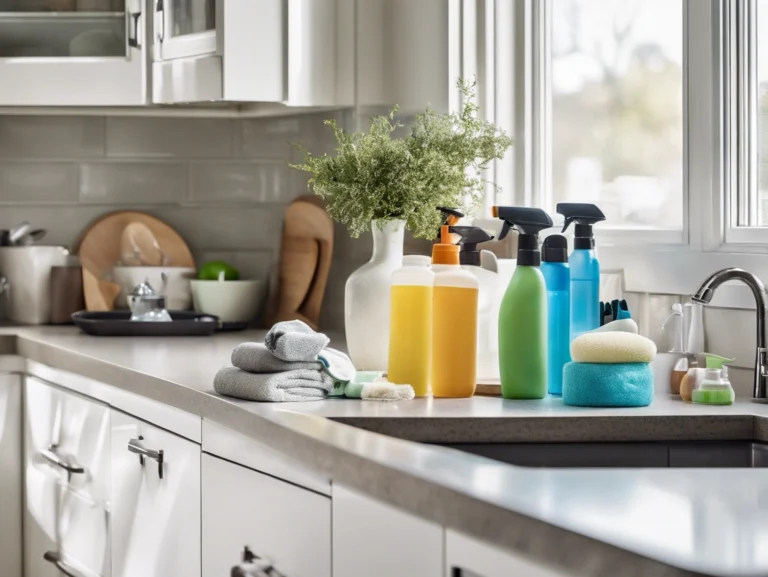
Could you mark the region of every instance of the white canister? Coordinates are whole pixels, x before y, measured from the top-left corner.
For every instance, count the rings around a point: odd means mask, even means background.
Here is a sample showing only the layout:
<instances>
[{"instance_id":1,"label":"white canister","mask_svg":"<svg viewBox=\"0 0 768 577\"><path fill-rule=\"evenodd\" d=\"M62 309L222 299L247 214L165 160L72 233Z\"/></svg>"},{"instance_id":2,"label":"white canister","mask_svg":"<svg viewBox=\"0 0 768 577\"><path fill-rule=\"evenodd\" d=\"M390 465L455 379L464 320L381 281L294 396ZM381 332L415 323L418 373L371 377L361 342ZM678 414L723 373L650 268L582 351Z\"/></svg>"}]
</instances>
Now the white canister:
<instances>
[{"instance_id":1,"label":"white canister","mask_svg":"<svg viewBox=\"0 0 768 577\"><path fill-rule=\"evenodd\" d=\"M45 324L50 322L51 307L50 296L50 275L52 266L66 266L70 254L66 248L59 246L20 246L18 247L0 247L0 276L4 277L7 284L6 294L7 316L11 321L24 324Z\"/></svg>"}]
</instances>

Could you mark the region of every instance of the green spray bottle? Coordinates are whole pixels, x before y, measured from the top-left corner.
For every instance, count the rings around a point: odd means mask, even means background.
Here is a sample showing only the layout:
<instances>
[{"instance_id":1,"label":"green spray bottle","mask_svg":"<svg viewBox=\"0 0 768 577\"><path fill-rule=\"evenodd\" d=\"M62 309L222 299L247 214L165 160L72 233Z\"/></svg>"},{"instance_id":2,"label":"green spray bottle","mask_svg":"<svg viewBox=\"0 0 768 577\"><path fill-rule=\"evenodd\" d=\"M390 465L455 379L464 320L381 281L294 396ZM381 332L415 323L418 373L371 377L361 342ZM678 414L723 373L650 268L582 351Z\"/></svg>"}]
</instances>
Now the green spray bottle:
<instances>
[{"instance_id":1,"label":"green spray bottle","mask_svg":"<svg viewBox=\"0 0 768 577\"><path fill-rule=\"evenodd\" d=\"M547 392L547 292L544 278L540 270L541 258L538 241L538 232L553 226L552 218L544 211L536 208L493 206L493 215L505 221L499 239L504 239L513 227L519 232L517 266L503 298L499 314L499 361L502 395L506 399L543 399Z\"/></svg>"}]
</instances>

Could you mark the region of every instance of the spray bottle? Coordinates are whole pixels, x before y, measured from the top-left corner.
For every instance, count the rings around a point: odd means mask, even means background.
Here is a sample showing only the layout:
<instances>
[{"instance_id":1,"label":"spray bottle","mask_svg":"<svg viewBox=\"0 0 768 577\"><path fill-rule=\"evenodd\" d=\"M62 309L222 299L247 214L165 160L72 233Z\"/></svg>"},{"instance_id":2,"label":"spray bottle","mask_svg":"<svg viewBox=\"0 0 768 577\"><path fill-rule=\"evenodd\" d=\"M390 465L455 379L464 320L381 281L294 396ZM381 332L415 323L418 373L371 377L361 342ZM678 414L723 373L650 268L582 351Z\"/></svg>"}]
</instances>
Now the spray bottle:
<instances>
[{"instance_id":1,"label":"spray bottle","mask_svg":"<svg viewBox=\"0 0 768 577\"><path fill-rule=\"evenodd\" d=\"M574 248L570 256L571 300L570 313L571 317L570 336L571 340L583 333L600 327L599 306L600 267L595 252L595 245L592 228L595 223L605 220L605 216L595 204L569 203L557 203L557 212L565 217L563 232L575 221Z\"/></svg>"},{"instance_id":2,"label":"spray bottle","mask_svg":"<svg viewBox=\"0 0 768 577\"><path fill-rule=\"evenodd\" d=\"M552 395L562 395L563 366L570 361L570 274L567 251L567 239L561 235L550 235L543 241L541 270L545 280L547 291L548 341L548 392Z\"/></svg>"},{"instance_id":3,"label":"spray bottle","mask_svg":"<svg viewBox=\"0 0 768 577\"><path fill-rule=\"evenodd\" d=\"M493 240L494 237L481 228L474 226L450 226L449 230L452 236L458 235L459 257L461 268L473 274L479 280L478 309L477 357L477 383L498 380L498 335L497 331L500 287L497 258L493 252L478 249L478 245Z\"/></svg>"},{"instance_id":4,"label":"spray bottle","mask_svg":"<svg viewBox=\"0 0 768 577\"><path fill-rule=\"evenodd\" d=\"M545 397L547 392L547 291L545 281L540 269L541 257L538 241L539 232L552 226L552 219L545 211L535 208L493 206L493 215L503 220L504 224L499 239L503 240L513 226L519 232L518 245L517 267L503 298L499 314L499 349L502 396L507 399L540 399Z\"/></svg>"}]
</instances>

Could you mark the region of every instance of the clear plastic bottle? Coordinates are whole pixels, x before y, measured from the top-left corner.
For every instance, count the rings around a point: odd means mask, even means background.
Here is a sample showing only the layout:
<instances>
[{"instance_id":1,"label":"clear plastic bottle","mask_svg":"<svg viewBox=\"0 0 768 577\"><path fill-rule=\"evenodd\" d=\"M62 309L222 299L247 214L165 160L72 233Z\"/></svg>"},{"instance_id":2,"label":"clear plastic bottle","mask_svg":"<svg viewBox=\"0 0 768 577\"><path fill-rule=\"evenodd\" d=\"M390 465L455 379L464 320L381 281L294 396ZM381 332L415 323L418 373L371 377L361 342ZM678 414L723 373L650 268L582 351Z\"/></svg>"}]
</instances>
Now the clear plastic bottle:
<instances>
[{"instance_id":1,"label":"clear plastic bottle","mask_svg":"<svg viewBox=\"0 0 768 577\"><path fill-rule=\"evenodd\" d=\"M390 324L388 370L388 380L393 383L402 384L410 384L413 388L416 396L426 396L429 392L431 366L433 315L433 285L435 274L429 267L431 261L429 257L420 255L403 256L403 267L392 273L390 295Z\"/></svg>"},{"instance_id":2,"label":"clear plastic bottle","mask_svg":"<svg viewBox=\"0 0 768 577\"><path fill-rule=\"evenodd\" d=\"M448 243L449 236L448 227L444 226L442 230L442 243L433 245L433 268L436 272L434 280L433 301L432 375L431 376L433 397L473 397L476 387L477 329L479 281L474 275L460 267L459 256L459 247Z\"/></svg>"}]
</instances>

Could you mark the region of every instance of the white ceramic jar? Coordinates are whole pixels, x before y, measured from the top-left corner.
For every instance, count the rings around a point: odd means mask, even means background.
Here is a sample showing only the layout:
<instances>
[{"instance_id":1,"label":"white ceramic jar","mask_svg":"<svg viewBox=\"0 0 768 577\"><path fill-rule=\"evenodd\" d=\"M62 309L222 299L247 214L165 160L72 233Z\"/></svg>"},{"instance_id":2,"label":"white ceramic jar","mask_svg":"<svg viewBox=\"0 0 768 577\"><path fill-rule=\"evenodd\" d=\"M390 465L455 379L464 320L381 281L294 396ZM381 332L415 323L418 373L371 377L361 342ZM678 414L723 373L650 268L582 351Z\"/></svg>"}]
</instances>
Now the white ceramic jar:
<instances>
[{"instance_id":1,"label":"white ceramic jar","mask_svg":"<svg viewBox=\"0 0 768 577\"><path fill-rule=\"evenodd\" d=\"M348 353L357 370L386 371L388 362L390 309L389 307L391 274L402 266L405 223L399 220L386 222L381 229L375 221L371 224L373 236L373 253L370 261L355 271L347 280L345 290L345 328Z\"/></svg>"}]
</instances>

